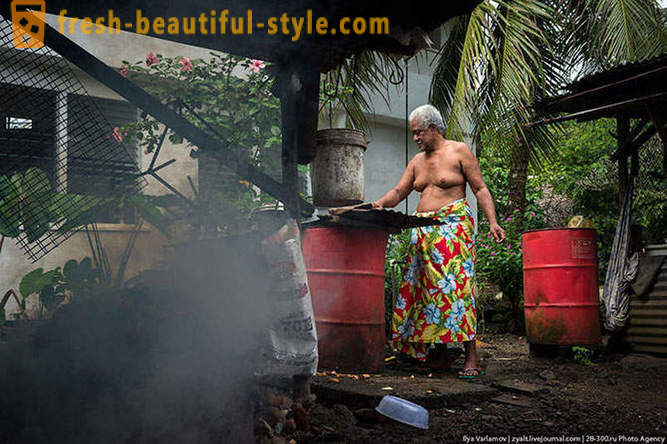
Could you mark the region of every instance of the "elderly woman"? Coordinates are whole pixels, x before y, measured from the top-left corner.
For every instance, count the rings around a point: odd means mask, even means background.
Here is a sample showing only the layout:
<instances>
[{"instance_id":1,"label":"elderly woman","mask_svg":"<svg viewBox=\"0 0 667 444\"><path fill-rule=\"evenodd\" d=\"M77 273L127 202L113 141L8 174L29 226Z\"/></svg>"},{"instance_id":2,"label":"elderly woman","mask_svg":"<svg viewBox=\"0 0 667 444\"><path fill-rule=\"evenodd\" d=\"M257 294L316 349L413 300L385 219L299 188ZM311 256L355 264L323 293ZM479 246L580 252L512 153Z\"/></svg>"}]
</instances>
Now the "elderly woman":
<instances>
[{"instance_id":1,"label":"elderly woman","mask_svg":"<svg viewBox=\"0 0 667 444\"><path fill-rule=\"evenodd\" d=\"M479 165L473 153L465 143L445 139L443 119L437 109L430 105L423 105L414 110L409 117L412 136L420 151L409 163L397 185L374 203L374 208L394 207L414 189L421 193L416 216L437 218L442 224L412 229L408 254L409 267L404 277L396 303L392 321L392 341L394 348L418 360L427 361L432 369L445 369L449 367L446 349L447 342L463 342L465 350L464 368L459 374L459 378L470 379L483 374L475 346L477 321L475 303L474 272L475 264L474 223L471 210L465 199L466 184L470 185L479 205L489 220L491 232L497 242L502 242L505 237L504 231L497 223L493 198L482 179Z\"/></svg>"}]
</instances>

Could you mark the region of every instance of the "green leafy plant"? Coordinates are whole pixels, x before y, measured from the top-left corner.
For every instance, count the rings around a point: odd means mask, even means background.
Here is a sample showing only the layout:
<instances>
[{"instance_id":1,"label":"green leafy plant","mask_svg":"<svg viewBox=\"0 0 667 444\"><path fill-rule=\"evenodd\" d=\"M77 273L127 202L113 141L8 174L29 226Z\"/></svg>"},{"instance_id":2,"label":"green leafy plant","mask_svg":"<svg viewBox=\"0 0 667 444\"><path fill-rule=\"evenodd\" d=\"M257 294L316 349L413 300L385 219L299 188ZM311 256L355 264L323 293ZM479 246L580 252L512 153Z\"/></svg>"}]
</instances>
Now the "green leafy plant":
<instances>
[{"instance_id":1,"label":"green leafy plant","mask_svg":"<svg viewBox=\"0 0 667 444\"><path fill-rule=\"evenodd\" d=\"M43 268L36 269L26 274L22 279L19 285L19 290L24 308L26 300L31 294L37 294L43 307L49 312L56 308L66 298L73 299L84 293L90 293L92 289L102 285L101 273L92 266L92 260L87 257L78 262L74 260L70 260L63 266L45 272Z\"/></svg>"},{"instance_id":2,"label":"green leafy plant","mask_svg":"<svg viewBox=\"0 0 667 444\"><path fill-rule=\"evenodd\" d=\"M281 129L280 102L271 92L274 79L266 71L267 64L260 61L213 53L208 60L181 57L169 58L159 54L148 53L146 60L124 63L123 70L128 76L145 85L146 89L196 126L218 138L234 153L270 175L279 176L280 149L282 140ZM190 149L190 156L198 159L200 166L225 178L215 191L199 194L193 202L164 202L148 196L132 197L130 203L136 206L143 217L163 232L168 225L178 219L186 219L194 230L233 231L240 226L246 226L251 209L274 199L242 179L230 174L226 167L217 160L216 152L203 147L195 147L186 140L186 149ZM153 117L145 115L140 121L123 125L121 133L126 137L135 138L146 154L152 153L160 144L162 129ZM172 143L182 143L183 139L169 128L167 136Z\"/></svg>"},{"instance_id":3,"label":"green leafy plant","mask_svg":"<svg viewBox=\"0 0 667 444\"><path fill-rule=\"evenodd\" d=\"M391 330L391 321L393 313L393 306L395 297L398 293L407 262L407 253L409 244L411 229L406 229L397 234L390 235L387 244L385 259L385 332L388 338Z\"/></svg>"},{"instance_id":4,"label":"green leafy plant","mask_svg":"<svg viewBox=\"0 0 667 444\"><path fill-rule=\"evenodd\" d=\"M12 238L18 237L25 230L27 242L34 242L43 236L49 229L54 228L59 233L65 232L94 220L94 213L102 207L110 203L112 199L88 195L56 193L52 191L51 185L46 173L38 168L33 167L28 169L23 173L17 173L11 176L0 176L0 235Z\"/></svg>"},{"instance_id":5,"label":"green leafy plant","mask_svg":"<svg viewBox=\"0 0 667 444\"><path fill-rule=\"evenodd\" d=\"M128 77L144 83L149 92L170 106L179 114L207 132L212 133L228 145L231 150L248 157L256 166L265 169L275 166L267 150L279 146L281 142L280 117L280 100L271 93L273 78L266 73L266 66L263 62L227 55L212 53L209 60L180 57L170 58L150 53L147 59L131 63L123 61ZM123 129L127 136L136 138L147 154L153 152L159 144L161 133L157 120L150 116L144 116L143 120L126 124ZM170 129L167 136L172 143L179 143L184 140ZM198 147L202 152L206 152L206 147ZM188 141L187 147L194 148Z\"/></svg>"},{"instance_id":6,"label":"green leafy plant","mask_svg":"<svg viewBox=\"0 0 667 444\"><path fill-rule=\"evenodd\" d=\"M495 242L488 230L488 222L485 218L480 221L479 233L477 243L477 275L487 281L492 282L498 286L503 295L509 302L511 316L505 316L508 331L519 332L523 331L523 279L522 264L523 260L521 238L522 230L536 229L544 226L540 212L535 206L531 206L523 216L517 209L507 215L499 214L499 222L506 231L506 240L502 243Z\"/></svg>"},{"instance_id":7,"label":"green leafy plant","mask_svg":"<svg viewBox=\"0 0 667 444\"><path fill-rule=\"evenodd\" d=\"M596 365L591 359L593 355L593 351L585 347L579 346L573 346L571 350L572 350L573 356L574 361L584 366L591 367Z\"/></svg>"}]
</instances>

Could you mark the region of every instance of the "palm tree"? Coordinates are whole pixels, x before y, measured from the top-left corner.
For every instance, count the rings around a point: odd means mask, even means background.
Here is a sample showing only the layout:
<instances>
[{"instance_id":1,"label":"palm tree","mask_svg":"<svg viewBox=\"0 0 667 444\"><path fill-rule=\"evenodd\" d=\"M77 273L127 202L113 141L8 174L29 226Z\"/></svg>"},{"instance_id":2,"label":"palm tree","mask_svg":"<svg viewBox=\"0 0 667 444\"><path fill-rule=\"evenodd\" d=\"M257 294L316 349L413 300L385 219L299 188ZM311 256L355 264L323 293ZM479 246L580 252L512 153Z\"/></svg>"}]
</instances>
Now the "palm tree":
<instances>
[{"instance_id":1,"label":"palm tree","mask_svg":"<svg viewBox=\"0 0 667 444\"><path fill-rule=\"evenodd\" d=\"M665 27L656 0L547 0L543 2L528 0L485 0L468 16L454 18L448 23L450 35L440 50L431 87L431 101L440 108L448 124L447 137L477 141L482 134L511 159L509 196L510 208L524 209L528 164L539 167L541 162L555 146L556 139L554 129L540 126L527 129L526 124L532 120L530 104L541 97L555 95L565 84L573 79L572 73L583 74L623 62L638 60L664 52L667 47Z\"/></svg>"}]
</instances>

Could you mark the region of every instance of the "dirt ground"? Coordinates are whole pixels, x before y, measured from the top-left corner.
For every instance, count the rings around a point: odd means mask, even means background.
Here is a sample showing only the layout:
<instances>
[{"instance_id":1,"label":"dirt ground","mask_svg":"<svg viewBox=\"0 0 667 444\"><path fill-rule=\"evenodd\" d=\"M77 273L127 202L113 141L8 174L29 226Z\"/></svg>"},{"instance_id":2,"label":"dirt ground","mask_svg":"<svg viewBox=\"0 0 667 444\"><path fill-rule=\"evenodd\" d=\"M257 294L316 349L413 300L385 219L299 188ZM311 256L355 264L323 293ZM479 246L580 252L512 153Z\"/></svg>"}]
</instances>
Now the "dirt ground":
<instances>
[{"instance_id":1,"label":"dirt ground","mask_svg":"<svg viewBox=\"0 0 667 444\"><path fill-rule=\"evenodd\" d=\"M495 387L499 384L530 384L539 389L531 394L499 387L499 397L430 409L429 430L423 430L398 423L375 414L373 410L317 401L307 408L308 421L297 430L273 438L273 442L312 443L321 442L377 443L540 442L664 442L667 435L667 359L632 353L607 356L600 353L587 365L562 353L556 357L536 357L529 353L529 346L524 338L511 335L487 335L480 336L480 355L487 374L469 383ZM410 364L399 361L388 366L388 371L410 373ZM455 381L455 371L434 377ZM460 356L454 363L454 367L460 367L463 361Z\"/></svg>"}]
</instances>

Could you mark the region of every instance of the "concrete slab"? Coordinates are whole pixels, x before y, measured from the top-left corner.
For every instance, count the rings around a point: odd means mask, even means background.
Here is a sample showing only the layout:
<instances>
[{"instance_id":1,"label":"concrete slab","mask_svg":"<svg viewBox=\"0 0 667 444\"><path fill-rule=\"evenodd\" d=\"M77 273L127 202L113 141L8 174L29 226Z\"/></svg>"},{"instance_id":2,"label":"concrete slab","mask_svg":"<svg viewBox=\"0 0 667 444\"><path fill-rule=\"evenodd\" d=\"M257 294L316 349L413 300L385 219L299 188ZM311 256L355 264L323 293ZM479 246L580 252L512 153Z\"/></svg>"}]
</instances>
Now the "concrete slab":
<instances>
[{"instance_id":1,"label":"concrete slab","mask_svg":"<svg viewBox=\"0 0 667 444\"><path fill-rule=\"evenodd\" d=\"M489 399L499 394L498 390L476 382L470 382L459 380L453 375L440 376L429 378L425 376L415 376L373 375L366 379L341 376L335 377L318 375L313 378L311 389L321 400L360 408L376 406L384 395L394 395L411 401L429 409L476 403Z\"/></svg>"}]
</instances>

